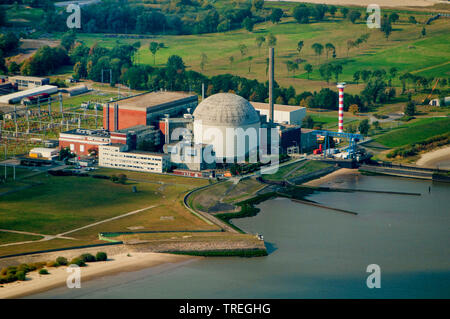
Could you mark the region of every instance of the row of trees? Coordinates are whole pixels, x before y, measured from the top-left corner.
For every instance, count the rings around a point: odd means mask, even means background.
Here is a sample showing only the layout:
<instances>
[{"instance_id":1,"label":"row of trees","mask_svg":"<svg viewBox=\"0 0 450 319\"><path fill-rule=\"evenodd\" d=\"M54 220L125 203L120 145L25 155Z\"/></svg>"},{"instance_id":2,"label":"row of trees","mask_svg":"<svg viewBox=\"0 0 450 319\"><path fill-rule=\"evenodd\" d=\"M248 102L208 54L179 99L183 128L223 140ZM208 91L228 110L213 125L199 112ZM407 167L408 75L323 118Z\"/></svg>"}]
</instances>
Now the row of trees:
<instances>
[{"instance_id":1,"label":"row of trees","mask_svg":"<svg viewBox=\"0 0 450 319\"><path fill-rule=\"evenodd\" d=\"M104 0L98 4L86 5L81 8L83 21L80 32L95 33L107 33L172 34L194 34L218 32L223 32L243 27L253 29L253 23L264 21L263 0L255 0L230 6L217 8L208 2L200 0L171 0L163 1L160 8L154 8L137 4L130 4L124 0ZM53 8L47 9L42 28L50 32L57 31L66 31L66 20L69 13Z\"/></svg>"}]
</instances>

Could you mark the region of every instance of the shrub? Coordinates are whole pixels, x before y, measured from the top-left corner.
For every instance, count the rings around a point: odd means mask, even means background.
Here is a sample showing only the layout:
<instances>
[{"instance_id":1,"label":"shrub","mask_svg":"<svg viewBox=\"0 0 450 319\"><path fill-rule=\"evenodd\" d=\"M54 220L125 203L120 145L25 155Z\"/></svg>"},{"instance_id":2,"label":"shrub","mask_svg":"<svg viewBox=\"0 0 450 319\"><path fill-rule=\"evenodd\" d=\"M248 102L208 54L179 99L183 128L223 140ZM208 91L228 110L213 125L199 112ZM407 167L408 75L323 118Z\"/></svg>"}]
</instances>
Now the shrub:
<instances>
[{"instance_id":1,"label":"shrub","mask_svg":"<svg viewBox=\"0 0 450 319\"><path fill-rule=\"evenodd\" d=\"M96 256L96 260L99 261L106 261L107 259L107 254L104 252L97 252Z\"/></svg>"},{"instance_id":2,"label":"shrub","mask_svg":"<svg viewBox=\"0 0 450 319\"><path fill-rule=\"evenodd\" d=\"M39 274L42 275L46 275L50 273L46 270L48 269L43 268L39 270Z\"/></svg>"},{"instance_id":3,"label":"shrub","mask_svg":"<svg viewBox=\"0 0 450 319\"><path fill-rule=\"evenodd\" d=\"M92 254L86 253L87 254L82 254L79 258L85 262L95 262L96 260L96 259Z\"/></svg>"},{"instance_id":4,"label":"shrub","mask_svg":"<svg viewBox=\"0 0 450 319\"><path fill-rule=\"evenodd\" d=\"M30 268L31 267L27 264L22 264L18 266L17 269L19 272L22 271L26 273L30 271L31 271Z\"/></svg>"},{"instance_id":5,"label":"shrub","mask_svg":"<svg viewBox=\"0 0 450 319\"><path fill-rule=\"evenodd\" d=\"M46 264L46 262L36 262L35 263L27 264L32 268L34 269L32 270L37 270L43 268Z\"/></svg>"},{"instance_id":6,"label":"shrub","mask_svg":"<svg viewBox=\"0 0 450 319\"><path fill-rule=\"evenodd\" d=\"M7 272L7 268L2 268L0 272L0 276L6 276Z\"/></svg>"},{"instance_id":7,"label":"shrub","mask_svg":"<svg viewBox=\"0 0 450 319\"><path fill-rule=\"evenodd\" d=\"M64 257L61 256L56 258L56 263L58 263L60 265L66 265L68 264L68 260Z\"/></svg>"},{"instance_id":8,"label":"shrub","mask_svg":"<svg viewBox=\"0 0 450 319\"><path fill-rule=\"evenodd\" d=\"M48 262L47 262L46 266L49 267L57 267L60 265L55 261L50 261Z\"/></svg>"},{"instance_id":9,"label":"shrub","mask_svg":"<svg viewBox=\"0 0 450 319\"><path fill-rule=\"evenodd\" d=\"M21 281L25 281L26 279L26 272L22 271L18 271L16 274L17 280Z\"/></svg>"},{"instance_id":10,"label":"shrub","mask_svg":"<svg viewBox=\"0 0 450 319\"><path fill-rule=\"evenodd\" d=\"M86 266L86 264L82 259L78 258L75 258L71 260L70 263L70 264L74 264L79 266L80 267Z\"/></svg>"}]
</instances>

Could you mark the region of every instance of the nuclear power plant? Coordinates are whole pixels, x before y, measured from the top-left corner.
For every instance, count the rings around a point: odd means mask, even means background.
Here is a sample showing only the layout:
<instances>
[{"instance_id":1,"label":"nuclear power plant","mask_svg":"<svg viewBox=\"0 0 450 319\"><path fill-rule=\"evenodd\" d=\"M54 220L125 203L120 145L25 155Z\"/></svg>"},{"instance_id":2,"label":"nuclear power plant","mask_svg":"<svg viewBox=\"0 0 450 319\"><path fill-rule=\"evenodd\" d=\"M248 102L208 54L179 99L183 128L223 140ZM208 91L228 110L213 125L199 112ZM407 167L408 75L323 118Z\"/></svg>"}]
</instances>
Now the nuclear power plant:
<instances>
[{"instance_id":1,"label":"nuclear power plant","mask_svg":"<svg viewBox=\"0 0 450 319\"><path fill-rule=\"evenodd\" d=\"M268 103L252 102L234 93L219 93L206 97L202 96L202 100L199 104L197 95L184 92L170 92L163 90L141 94L103 104L103 130L87 130L79 129L60 133L60 148L66 147L79 156L85 156L98 151L100 166L143 171L164 172L169 170L183 175L202 176L219 167L223 169L228 164L251 162L259 162L264 155L278 157L278 154L296 155L319 146L313 153L325 157L329 157L336 153L331 147L330 137L338 142L343 138L350 140L346 155L340 155L343 159L350 158L355 151L359 135L349 135L343 131L344 103L344 93L345 83L339 83L337 87L339 92L338 132L318 130L302 130L301 126L306 114L306 108L297 106L274 104L275 69L275 48L269 48L268 87Z\"/></svg>"}]
</instances>

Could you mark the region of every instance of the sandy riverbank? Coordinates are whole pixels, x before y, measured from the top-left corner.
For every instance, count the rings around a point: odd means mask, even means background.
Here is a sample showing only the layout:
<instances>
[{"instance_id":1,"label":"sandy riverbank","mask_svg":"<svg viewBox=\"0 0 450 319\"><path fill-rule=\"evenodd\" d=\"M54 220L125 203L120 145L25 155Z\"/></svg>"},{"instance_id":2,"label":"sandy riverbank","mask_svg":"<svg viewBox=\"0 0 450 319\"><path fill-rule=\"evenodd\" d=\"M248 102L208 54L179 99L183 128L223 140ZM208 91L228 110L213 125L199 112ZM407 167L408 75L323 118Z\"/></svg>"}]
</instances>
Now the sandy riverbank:
<instances>
[{"instance_id":1,"label":"sandy riverbank","mask_svg":"<svg viewBox=\"0 0 450 319\"><path fill-rule=\"evenodd\" d=\"M92 279L129 271L135 271L146 268L167 264L167 266L173 266L177 264L181 265L185 263L200 257L196 257L156 253L143 253L131 252L129 256L125 253L118 254L110 257L108 261L102 262L88 263L88 267L81 267L81 287L83 287L83 282ZM66 271L67 267L60 267L56 268L47 268L50 274L48 275L39 275L37 271L27 273L27 281L18 281L0 286L0 298L18 298L34 294L55 288L65 286L69 274Z\"/></svg>"},{"instance_id":2,"label":"sandy riverbank","mask_svg":"<svg viewBox=\"0 0 450 319\"><path fill-rule=\"evenodd\" d=\"M315 187L321 186L328 187L332 185L338 184L344 181L345 179L352 178L355 176L359 176L362 174L357 170L359 169L354 169L342 168L340 169L335 171L318 179L313 180L308 182L302 185L308 186Z\"/></svg>"},{"instance_id":3,"label":"sandy riverbank","mask_svg":"<svg viewBox=\"0 0 450 319\"><path fill-rule=\"evenodd\" d=\"M424 7L431 6L437 3L445 3L447 2L436 0L399 0L395 1L389 0L379 0L375 1L371 0L282 0L288 2L311 3L319 4L338 5L348 5L363 6L367 7L370 4L375 3L382 7ZM267 0L270 1L279 1L277 0Z\"/></svg>"},{"instance_id":4,"label":"sandy riverbank","mask_svg":"<svg viewBox=\"0 0 450 319\"><path fill-rule=\"evenodd\" d=\"M437 168L437 167L445 169L450 169L450 146L449 146L442 148L423 154L420 158L416 163L417 166L420 166L432 168ZM440 166L439 163L443 163ZM448 165L445 163L449 163Z\"/></svg>"}]
</instances>

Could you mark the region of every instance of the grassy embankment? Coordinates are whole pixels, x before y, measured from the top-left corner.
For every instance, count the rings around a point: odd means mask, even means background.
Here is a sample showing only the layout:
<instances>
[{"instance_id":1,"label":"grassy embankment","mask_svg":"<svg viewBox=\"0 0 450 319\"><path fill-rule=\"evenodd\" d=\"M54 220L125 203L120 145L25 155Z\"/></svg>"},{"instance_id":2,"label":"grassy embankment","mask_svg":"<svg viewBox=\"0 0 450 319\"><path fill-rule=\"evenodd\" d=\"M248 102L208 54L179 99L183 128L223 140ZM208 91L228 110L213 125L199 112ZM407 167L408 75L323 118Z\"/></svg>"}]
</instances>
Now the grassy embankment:
<instances>
[{"instance_id":1,"label":"grassy embankment","mask_svg":"<svg viewBox=\"0 0 450 319\"><path fill-rule=\"evenodd\" d=\"M108 169L102 169L94 173L108 175L124 173L130 178L140 179L137 181L128 180L125 185L113 183L109 180L96 179L91 177L58 177L38 175L25 180L29 182L39 182L43 184L0 197L0 228L30 232L49 235L55 235L110 218L148 207L156 206L142 212L68 234L74 240L64 239L54 239L49 241L4 247L0 247L0 255L32 251L101 243L98 239L98 232L119 232L137 230L141 231L150 230L155 231L166 230L206 230L219 229L215 226L205 223L185 209L182 202L185 193L191 189L209 183L204 180L152 174L127 172ZM137 187L138 193L132 193L132 185ZM7 242L0 241L0 245Z\"/></svg>"}]
</instances>

